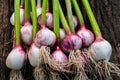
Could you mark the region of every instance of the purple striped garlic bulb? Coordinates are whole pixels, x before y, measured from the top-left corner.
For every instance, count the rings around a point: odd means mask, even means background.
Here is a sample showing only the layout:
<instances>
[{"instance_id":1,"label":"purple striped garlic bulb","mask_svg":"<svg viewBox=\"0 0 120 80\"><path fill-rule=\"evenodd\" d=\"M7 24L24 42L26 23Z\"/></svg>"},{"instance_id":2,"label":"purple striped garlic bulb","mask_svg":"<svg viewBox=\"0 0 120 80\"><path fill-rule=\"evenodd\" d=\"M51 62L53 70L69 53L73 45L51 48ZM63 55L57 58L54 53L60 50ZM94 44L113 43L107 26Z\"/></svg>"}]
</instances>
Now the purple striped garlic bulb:
<instances>
[{"instance_id":1,"label":"purple striped garlic bulb","mask_svg":"<svg viewBox=\"0 0 120 80\"><path fill-rule=\"evenodd\" d=\"M74 34L69 34L71 35L68 35L62 40L61 45L61 49L64 51L68 53L72 50L80 49L82 46L82 40L78 35Z\"/></svg>"},{"instance_id":2,"label":"purple striped garlic bulb","mask_svg":"<svg viewBox=\"0 0 120 80\"><path fill-rule=\"evenodd\" d=\"M48 12L46 14L46 26L51 29L53 28L53 17L52 13ZM38 24L41 25L42 23L41 19L41 15L39 16L38 17Z\"/></svg>"},{"instance_id":3,"label":"purple striped garlic bulb","mask_svg":"<svg viewBox=\"0 0 120 80\"><path fill-rule=\"evenodd\" d=\"M28 21L26 22L25 23L23 27L22 26L20 33L21 31L21 37L24 43L28 45L30 45L32 41L32 26L30 22Z\"/></svg>"},{"instance_id":4,"label":"purple striped garlic bulb","mask_svg":"<svg viewBox=\"0 0 120 80\"><path fill-rule=\"evenodd\" d=\"M51 56L53 60L57 62L59 64L63 64L67 62L68 62L68 58L67 57L62 51L59 47L58 45L57 48L54 52L53 52Z\"/></svg>"},{"instance_id":5,"label":"purple striped garlic bulb","mask_svg":"<svg viewBox=\"0 0 120 80\"><path fill-rule=\"evenodd\" d=\"M54 34L55 33L50 30L46 28L42 28L41 31L40 29L36 35L34 42L37 47L41 47L42 45L49 46L53 46L55 44L56 40L56 35Z\"/></svg>"},{"instance_id":6,"label":"purple striped garlic bulb","mask_svg":"<svg viewBox=\"0 0 120 80\"><path fill-rule=\"evenodd\" d=\"M93 43L94 39L94 34L89 30L84 27L81 27L81 29L79 29L77 33L82 39L82 45L85 47L87 47Z\"/></svg>"},{"instance_id":7,"label":"purple striped garlic bulb","mask_svg":"<svg viewBox=\"0 0 120 80\"><path fill-rule=\"evenodd\" d=\"M47 27L51 29L52 27L53 29L52 21L53 23L53 17L52 13L48 12L46 14L46 23Z\"/></svg>"}]
</instances>

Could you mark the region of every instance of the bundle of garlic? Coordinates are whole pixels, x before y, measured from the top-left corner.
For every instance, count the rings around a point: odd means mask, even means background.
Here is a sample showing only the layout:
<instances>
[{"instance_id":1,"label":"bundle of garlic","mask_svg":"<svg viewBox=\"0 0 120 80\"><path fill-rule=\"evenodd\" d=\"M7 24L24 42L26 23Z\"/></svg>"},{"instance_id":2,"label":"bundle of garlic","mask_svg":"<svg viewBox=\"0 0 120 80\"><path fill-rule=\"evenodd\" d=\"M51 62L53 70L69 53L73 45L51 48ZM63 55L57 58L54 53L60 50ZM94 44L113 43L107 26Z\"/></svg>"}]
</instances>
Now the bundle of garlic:
<instances>
[{"instance_id":1,"label":"bundle of garlic","mask_svg":"<svg viewBox=\"0 0 120 80\"><path fill-rule=\"evenodd\" d=\"M66 0L64 1L66 8L64 13L61 1L57 0L25 0L26 1L21 0L21 4L20 5L20 0L13 0L15 1L14 10L15 8L15 13L13 13L10 19L11 24L15 25L15 44L13 49L8 56L6 60L6 64L8 68L12 69L11 73L10 74L10 80L23 80L20 70L24 64L24 63L26 59L26 53L27 53L28 60L32 67L34 67L33 75L35 79L36 80L62 80L63 76L68 79L73 80L81 80L96 79L100 78L101 80L104 79L108 80L113 79L112 73L113 74L117 74L118 77L120 77L120 70L118 66L117 66L113 63L109 62L112 52L112 48L109 42L103 38L103 37L97 22L94 16L90 6L88 0L81 0L91 24L91 26L93 30L89 30L86 26L82 13L82 12L78 4L77 0ZM22 42L26 51L26 52L23 49L21 44ZM50 1L52 4L52 10L50 7Z\"/></svg>"}]
</instances>

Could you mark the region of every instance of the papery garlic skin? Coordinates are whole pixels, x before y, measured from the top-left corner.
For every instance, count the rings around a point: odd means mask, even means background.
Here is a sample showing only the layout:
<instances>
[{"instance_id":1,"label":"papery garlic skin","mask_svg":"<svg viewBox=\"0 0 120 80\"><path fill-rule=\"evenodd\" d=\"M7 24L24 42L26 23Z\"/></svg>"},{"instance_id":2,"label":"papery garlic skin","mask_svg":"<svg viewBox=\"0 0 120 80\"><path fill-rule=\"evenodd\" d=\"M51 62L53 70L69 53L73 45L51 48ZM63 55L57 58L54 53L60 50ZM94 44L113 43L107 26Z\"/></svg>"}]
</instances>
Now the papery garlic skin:
<instances>
[{"instance_id":1,"label":"papery garlic skin","mask_svg":"<svg viewBox=\"0 0 120 80\"><path fill-rule=\"evenodd\" d=\"M6 66L11 69L16 70L18 70L22 68L26 57L26 55L22 47L23 46L18 45L20 46L17 46L14 48L13 49L9 54L6 60Z\"/></svg>"}]
</instances>

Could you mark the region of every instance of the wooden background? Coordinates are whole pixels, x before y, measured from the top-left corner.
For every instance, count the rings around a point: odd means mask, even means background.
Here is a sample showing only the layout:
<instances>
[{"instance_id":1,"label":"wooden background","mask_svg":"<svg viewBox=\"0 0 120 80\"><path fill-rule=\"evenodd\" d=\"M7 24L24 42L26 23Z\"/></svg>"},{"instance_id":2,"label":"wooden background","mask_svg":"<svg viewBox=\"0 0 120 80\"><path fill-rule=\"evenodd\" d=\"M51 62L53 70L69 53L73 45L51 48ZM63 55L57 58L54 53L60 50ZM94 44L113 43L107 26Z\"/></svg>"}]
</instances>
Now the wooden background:
<instances>
[{"instance_id":1,"label":"wooden background","mask_svg":"<svg viewBox=\"0 0 120 80\"><path fill-rule=\"evenodd\" d=\"M113 49L113 56L111 56L111 61L115 63L120 63L119 61L120 53L120 0L89 0L92 7L94 13L100 26L102 32L105 39L109 41L112 45ZM12 48L12 41L13 37L12 34L13 26L11 25L9 20L11 15L13 11L13 8L14 0L0 0L0 80L8 80L9 76L9 74L10 70L6 67L5 62L7 56L11 50ZM22 70L23 74L26 79L27 80L33 80L31 76L32 76L32 67L28 64L30 63L26 63L25 67ZM86 23L89 27L89 23L87 17L85 17ZM86 14L83 10L84 16L86 16ZM80 2L80 0L79 0L79 4Z\"/></svg>"}]
</instances>

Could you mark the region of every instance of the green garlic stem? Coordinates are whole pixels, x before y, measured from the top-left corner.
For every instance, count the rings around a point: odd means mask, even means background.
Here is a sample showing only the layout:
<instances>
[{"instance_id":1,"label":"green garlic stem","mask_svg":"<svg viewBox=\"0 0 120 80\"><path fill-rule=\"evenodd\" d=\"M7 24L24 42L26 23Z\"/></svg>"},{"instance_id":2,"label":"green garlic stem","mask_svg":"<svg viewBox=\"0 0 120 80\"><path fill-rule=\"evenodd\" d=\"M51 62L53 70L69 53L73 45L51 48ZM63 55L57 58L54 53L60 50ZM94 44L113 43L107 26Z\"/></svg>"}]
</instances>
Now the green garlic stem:
<instances>
[{"instance_id":1,"label":"green garlic stem","mask_svg":"<svg viewBox=\"0 0 120 80\"><path fill-rule=\"evenodd\" d=\"M48 0L43 0L42 7L42 19L41 17L42 21L42 25L43 23L45 26L46 20L46 14L47 4Z\"/></svg>"},{"instance_id":2,"label":"green garlic stem","mask_svg":"<svg viewBox=\"0 0 120 80\"><path fill-rule=\"evenodd\" d=\"M77 2L77 0L72 0L73 6L75 10L77 16L79 20L80 25L83 26L85 25L83 16L81 11Z\"/></svg>"},{"instance_id":3,"label":"green garlic stem","mask_svg":"<svg viewBox=\"0 0 120 80\"><path fill-rule=\"evenodd\" d=\"M59 2L59 13L61 22L64 29L68 35L72 33L71 32L68 24L63 12L61 6Z\"/></svg>"},{"instance_id":4,"label":"green garlic stem","mask_svg":"<svg viewBox=\"0 0 120 80\"><path fill-rule=\"evenodd\" d=\"M16 45L20 45L20 0L14 0L14 4L15 8L14 7L15 15L14 19L15 17L15 34L16 42L15 40L16 44Z\"/></svg>"},{"instance_id":5,"label":"green garlic stem","mask_svg":"<svg viewBox=\"0 0 120 80\"><path fill-rule=\"evenodd\" d=\"M25 0L25 21L30 20L30 1L29 0Z\"/></svg>"},{"instance_id":6,"label":"green garlic stem","mask_svg":"<svg viewBox=\"0 0 120 80\"><path fill-rule=\"evenodd\" d=\"M73 20L72 10L71 5L71 0L65 0L66 4L67 12L67 16L70 29L72 33L75 33L74 25Z\"/></svg>"},{"instance_id":7,"label":"green garlic stem","mask_svg":"<svg viewBox=\"0 0 120 80\"><path fill-rule=\"evenodd\" d=\"M98 24L93 13L89 3L88 0L82 0L82 2L84 6L87 13L89 19L94 32L96 36L100 36L101 34L101 32Z\"/></svg>"},{"instance_id":8,"label":"green garlic stem","mask_svg":"<svg viewBox=\"0 0 120 80\"><path fill-rule=\"evenodd\" d=\"M59 7L58 0L53 0L53 20L54 32L55 33L58 40L59 42L60 38L60 34L59 21Z\"/></svg>"},{"instance_id":9,"label":"green garlic stem","mask_svg":"<svg viewBox=\"0 0 120 80\"><path fill-rule=\"evenodd\" d=\"M35 37L37 32L37 17L36 8L36 4L35 0L31 0L32 12L32 18L33 30L32 28L33 39L33 41Z\"/></svg>"}]
</instances>

